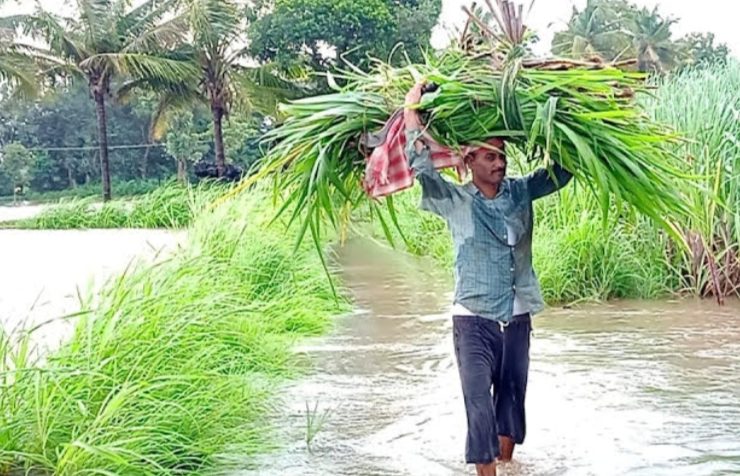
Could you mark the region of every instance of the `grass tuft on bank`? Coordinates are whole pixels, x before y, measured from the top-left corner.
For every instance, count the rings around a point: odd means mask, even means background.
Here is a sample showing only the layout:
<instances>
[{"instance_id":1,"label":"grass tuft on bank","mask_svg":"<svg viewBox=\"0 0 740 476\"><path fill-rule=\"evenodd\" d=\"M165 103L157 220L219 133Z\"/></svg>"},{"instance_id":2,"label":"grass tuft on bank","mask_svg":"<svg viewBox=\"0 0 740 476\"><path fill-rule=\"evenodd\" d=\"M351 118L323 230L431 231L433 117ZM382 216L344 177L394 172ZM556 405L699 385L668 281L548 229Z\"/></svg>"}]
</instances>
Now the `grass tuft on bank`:
<instances>
[{"instance_id":1,"label":"grass tuft on bank","mask_svg":"<svg viewBox=\"0 0 740 476\"><path fill-rule=\"evenodd\" d=\"M270 449L272 442L266 415L276 401L274 391L281 380L299 372L304 366L291 349L296 340L325 332L331 325L331 317L347 310L347 303L335 298L314 248L305 248L293 253L294 238L279 227L267 227L265 217L271 216L261 196L245 196L196 219L184 248L154 265L137 266L109 283L96 299L85 301L72 340L40 361L28 347L28 335L2 336L0 350L0 475L18 471L47 475L107 474L126 475L212 475L248 465L251 455Z\"/></svg>"}]
</instances>

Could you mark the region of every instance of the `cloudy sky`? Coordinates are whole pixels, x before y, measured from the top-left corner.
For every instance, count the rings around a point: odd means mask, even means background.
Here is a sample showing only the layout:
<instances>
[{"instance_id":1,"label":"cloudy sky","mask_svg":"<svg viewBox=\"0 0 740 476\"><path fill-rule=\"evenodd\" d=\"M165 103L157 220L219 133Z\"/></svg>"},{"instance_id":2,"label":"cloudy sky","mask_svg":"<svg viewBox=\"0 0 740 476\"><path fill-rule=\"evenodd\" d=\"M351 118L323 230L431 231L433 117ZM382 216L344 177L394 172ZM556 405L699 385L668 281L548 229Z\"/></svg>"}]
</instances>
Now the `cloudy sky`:
<instances>
[{"instance_id":1,"label":"cloudy sky","mask_svg":"<svg viewBox=\"0 0 740 476\"><path fill-rule=\"evenodd\" d=\"M737 0L632 0L635 4L652 8L658 4L662 13L680 19L679 23L673 27L674 35L679 36L692 32L714 32L719 41L727 43L736 57L740 57L740 27L738 23L740 4ZM527 24L539 32L542 39L537 48L538 53L546 53L549 49L553 33L562 28L567 21L574 5L580 8L585 5L586 0L535 0L534 7L527 19ZM460 7L470 4L472 0L443 0L443 12L440 25L434 33L433 42L435 46L445 45L448 31L464 24L465 16ZM0 8L0 14L32 10L35 0L6 0L6 4ZM62 10L62 5L70 2L62 0L40 0L44 7L58 11ZM531 0L517 0L528 5Z\"/></svg>"}]
</instances>

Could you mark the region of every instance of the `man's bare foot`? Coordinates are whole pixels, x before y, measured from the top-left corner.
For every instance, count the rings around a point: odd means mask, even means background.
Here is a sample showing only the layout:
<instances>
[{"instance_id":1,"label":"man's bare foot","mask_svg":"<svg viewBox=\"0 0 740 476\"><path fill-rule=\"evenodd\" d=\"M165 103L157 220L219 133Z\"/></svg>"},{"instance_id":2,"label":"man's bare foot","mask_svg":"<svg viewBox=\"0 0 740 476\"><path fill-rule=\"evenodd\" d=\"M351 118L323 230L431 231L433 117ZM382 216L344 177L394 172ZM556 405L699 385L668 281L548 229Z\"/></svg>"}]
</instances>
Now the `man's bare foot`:
<instances>
[{"instance_id":1,"label":"man's bare foot","mask_svg":"<svg viewBox=\"0 0 740 476\"><path fill-rule=\"evenodd\" d=\"M498 460L502 462L508 462L512 461L515 444L513 439L505 436L499 436L499 443L500 455Z\"/></svg>"},{"instance_id":2,"label":"man's bare foot","mask_svg":"<svg viewBox=\"0 0 740 476\"><path fill-rule=\"evenodd\" d=\"M496 463L495 462L488 464L480 464L476 465L477 476L496 476Z\"/></svg>"}]
</instances>

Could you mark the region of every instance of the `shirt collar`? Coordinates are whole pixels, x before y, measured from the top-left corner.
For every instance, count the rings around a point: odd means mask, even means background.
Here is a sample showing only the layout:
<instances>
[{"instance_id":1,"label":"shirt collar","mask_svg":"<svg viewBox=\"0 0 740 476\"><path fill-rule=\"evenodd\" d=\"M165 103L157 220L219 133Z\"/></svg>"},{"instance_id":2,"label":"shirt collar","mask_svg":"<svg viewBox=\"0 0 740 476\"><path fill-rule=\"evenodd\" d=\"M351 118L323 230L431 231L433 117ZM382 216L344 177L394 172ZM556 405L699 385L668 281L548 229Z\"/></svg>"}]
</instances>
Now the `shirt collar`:
<instances>
[{"instance_id":1,"label":"shirt collar","mask_svg":"<svg viewBox=\"0 0 740 476\"><path fill-rule=\"evenodd\" d=\"M508 195L510 192L510 188L509 179L505 177L500 186L497 193L496 198L503 195ZM481 191L475 185L471 180L465 186L468 192L472 194L480 197L485 198Z\"/></svg>"}]
</instances>

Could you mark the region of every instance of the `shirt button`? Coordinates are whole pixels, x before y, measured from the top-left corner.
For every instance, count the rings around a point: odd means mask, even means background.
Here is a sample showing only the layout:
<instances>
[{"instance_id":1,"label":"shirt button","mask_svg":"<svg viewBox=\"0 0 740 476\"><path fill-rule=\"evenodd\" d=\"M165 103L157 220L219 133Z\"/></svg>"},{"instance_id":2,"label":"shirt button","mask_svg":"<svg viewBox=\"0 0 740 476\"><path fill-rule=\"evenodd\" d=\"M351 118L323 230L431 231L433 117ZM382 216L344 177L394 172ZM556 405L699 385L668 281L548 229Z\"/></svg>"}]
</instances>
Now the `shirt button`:
<instances>
[{"instance_id":1,"label":"shirt button","mask_svg":"<svg viewBox=\"0 0 740 476\"><path fill-rule=\"evenodd\" d=\"M515 272L515 268L513 266L511 269L510 267L510 272L513 272L511 273Z\"/></svg>"},{"instance_id":2,"label":"shirt button","mask_svg":"<svg viewBox=\"0 0 740 476\"><path fill-rule=\"evenodd\" d=\"M512 286L512 290L516 291L516 286L514 286L516 285Z\"/></svg>"}]
</instances>

